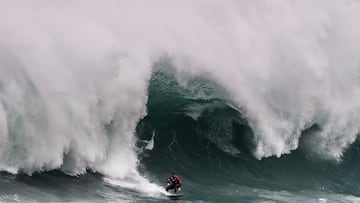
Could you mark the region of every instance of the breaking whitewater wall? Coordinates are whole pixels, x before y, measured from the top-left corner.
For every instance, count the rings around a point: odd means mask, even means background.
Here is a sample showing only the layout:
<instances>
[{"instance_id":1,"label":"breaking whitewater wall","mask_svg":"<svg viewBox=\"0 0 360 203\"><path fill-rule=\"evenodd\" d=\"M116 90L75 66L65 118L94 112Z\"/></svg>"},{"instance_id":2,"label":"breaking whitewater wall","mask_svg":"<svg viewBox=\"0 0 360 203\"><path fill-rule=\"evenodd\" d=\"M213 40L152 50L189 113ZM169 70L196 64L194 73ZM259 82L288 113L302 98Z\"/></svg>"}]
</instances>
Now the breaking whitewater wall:
<instances>
[{"instance_id":1,"label":"breaking whitewater wall","mask_svg":"<svg viewBox=\"0 0 360 203\"><path fill-rule=\"evenodd\" d=\"M249 1L154 1L150 2L136 1L79 1L50 3L46 1L27 2L0 0L0 170L16 173L20 171L28 173L59 168L68 174L80 174L90 169L122 178L137 173L137 155L134 149L135 140L134 133L138 121L146 114L147 88L151 75L153 63L165 56L172 59L175 75L180 84L186 86L189 79L196 77L212 81L225 90L231 104L242 111L254 132L255 147L254 156L259 158L288 153L298 147L301 132L315 124L321 128L306 139L310 150L324 158L339 160L344 149L356 139L360 126L360 79L359 75L360 31L360 3L356 1L309 1L293 2L283 1L271 2Z\"/></svg>"}]
</instances>

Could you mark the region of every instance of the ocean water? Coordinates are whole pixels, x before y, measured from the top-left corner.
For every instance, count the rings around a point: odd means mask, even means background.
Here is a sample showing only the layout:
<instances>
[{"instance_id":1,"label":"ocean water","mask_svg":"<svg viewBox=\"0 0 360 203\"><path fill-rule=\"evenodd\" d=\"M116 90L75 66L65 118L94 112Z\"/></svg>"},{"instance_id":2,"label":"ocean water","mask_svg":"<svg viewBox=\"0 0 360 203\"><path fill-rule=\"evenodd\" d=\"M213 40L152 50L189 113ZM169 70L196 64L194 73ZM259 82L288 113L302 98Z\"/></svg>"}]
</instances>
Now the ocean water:
<instances>
[{"instance_id":1,"label":"ocean water","mask_svg":"<svg viewBox=\"0 0 360 203\"><path fill-rule=\"evenodd\" d=\"M0 202L43 202L168 202L164 188L167 176L174 171L182 178L184 197L177 202L360 202L360 141L358 137L360 130L360 20L360 2L356 0L348 1L327 0L311 1L216 1L211 0L179 1L169 0L71 1L51 2L43 0L28 2L17 0L0 0Z\"/></svg>"}]
</instances>

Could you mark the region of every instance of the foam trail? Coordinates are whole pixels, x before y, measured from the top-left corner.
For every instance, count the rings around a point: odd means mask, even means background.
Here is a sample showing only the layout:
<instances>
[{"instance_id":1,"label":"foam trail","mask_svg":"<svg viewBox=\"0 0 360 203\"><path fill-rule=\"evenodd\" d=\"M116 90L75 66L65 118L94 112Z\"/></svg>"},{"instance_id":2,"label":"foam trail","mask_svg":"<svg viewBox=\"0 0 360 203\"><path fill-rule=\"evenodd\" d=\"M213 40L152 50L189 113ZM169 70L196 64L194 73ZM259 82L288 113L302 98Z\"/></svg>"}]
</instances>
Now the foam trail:
<instances>
[{"instance_id":1,"label":"foam trail","mask_svg":"<svg viewBox=\"0 0 360 203\"><path fill-rule=\"evenodd\" d=\"M359 1L306 1L296 2L280 1L276 2L250 1L170 1L157 0L150 2L136 1L78 1L50 3L46 1L27 2L1 0L0 15L0 134L0 138L0 169L14 173L21 171L28 173L59 168L70 174L82 174L89 168L111 176L123 178L137 174L137 156L134 150L134 130L139 119L145 115L147 83L151 74L151 65L164 55L174 58L177 79L184 85L194 76L210 79L226 90L232 104L243 111L255 133L257 148L254 154L258 158L286 153L298 147L301 131L316 123L323 129L309 138L309 143L317 142L318 146L310 146L310 150L324 158L340 159L344 149L355 140L360 127L360 89L359 84L360 22L354 20L359 18Z\"/></svg>"},{"instance_id":2,"label":"foam trail","mask_svg":"<svg viewBox=\"0 0 360 203\"><path fill-rule=\"evenodd\" d=\"M159 198L165 195L166 195L170 194L164 190L166 189L153 183L148 182L146 179L139 174L134 174L134 176L129 175L126 179L112 178L104 178L104 181L109 184L115 186L129 189L131 190L140 192L148 196Z\"/></svg>"}]
</instances>

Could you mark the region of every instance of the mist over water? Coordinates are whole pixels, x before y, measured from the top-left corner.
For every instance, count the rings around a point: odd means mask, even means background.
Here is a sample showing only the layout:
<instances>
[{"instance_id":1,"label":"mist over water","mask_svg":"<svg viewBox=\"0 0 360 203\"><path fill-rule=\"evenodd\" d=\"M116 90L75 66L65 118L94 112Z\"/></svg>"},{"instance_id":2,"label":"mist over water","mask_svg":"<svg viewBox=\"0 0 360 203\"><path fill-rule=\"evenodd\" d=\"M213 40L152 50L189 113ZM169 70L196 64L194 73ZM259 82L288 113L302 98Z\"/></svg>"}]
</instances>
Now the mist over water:
<instances>
[{"instance_id":1,"label":"mist over water","mask_svg":"<svg viewBox=\"0 0 360 203\"><path fill-rule=\"evenodd\" d=\"M189 88L189 81L198 78L209 81L222 89L225 101L242 113L252 130L255 147L252 153L257 159L274 156L279 157L298 148L302 132L316 125L318 130L309 132L302 142L307 153L322 159L341 161L344 152L356 139L360 129L360 20L360 2L328 0L318 1L258 1L248 0L223 2L212 0L180 1L168 0L140 1L63 1L59 2L37 1L0 0L0 170L15 174L21 172L29 174L57 169L71 175L83 174L91 170L126 181L117 184L137 188L137 184L151 184L138 173L138 155L135 149L135 129L140 119L146 116L148 89L155 63L164 58L169 58L172 65L163 69L170 69L179 84L185 88ZM150 185L155 190L161 190L155 185Z\"/></svg>"}]
</instances>

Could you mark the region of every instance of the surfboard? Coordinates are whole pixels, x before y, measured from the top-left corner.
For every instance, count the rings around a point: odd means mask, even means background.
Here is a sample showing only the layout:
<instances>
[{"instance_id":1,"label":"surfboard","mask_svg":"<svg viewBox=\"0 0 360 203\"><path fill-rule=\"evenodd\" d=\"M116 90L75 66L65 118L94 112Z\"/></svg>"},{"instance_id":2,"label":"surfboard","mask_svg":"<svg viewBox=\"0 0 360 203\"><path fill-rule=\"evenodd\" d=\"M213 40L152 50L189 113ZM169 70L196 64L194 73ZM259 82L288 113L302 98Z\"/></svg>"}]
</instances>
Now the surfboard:
<instances>
[{"instance_id":1,"label":"surfboard","mask_svg":"<svg viewBox=\"0 0 360 203\"><path fill-rule=\"evenodd\" d=\"M166 195L169 199L173 200L177 200L181 198L181 197L185 195L181 194L169 194L171 195Z\"/></svg>"}]
</instances>

